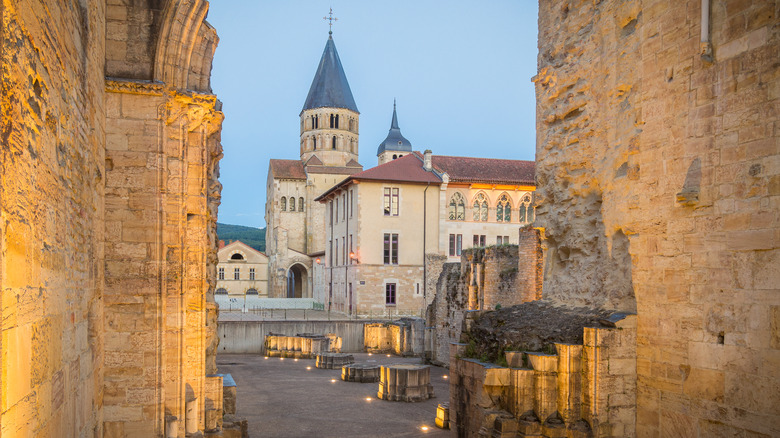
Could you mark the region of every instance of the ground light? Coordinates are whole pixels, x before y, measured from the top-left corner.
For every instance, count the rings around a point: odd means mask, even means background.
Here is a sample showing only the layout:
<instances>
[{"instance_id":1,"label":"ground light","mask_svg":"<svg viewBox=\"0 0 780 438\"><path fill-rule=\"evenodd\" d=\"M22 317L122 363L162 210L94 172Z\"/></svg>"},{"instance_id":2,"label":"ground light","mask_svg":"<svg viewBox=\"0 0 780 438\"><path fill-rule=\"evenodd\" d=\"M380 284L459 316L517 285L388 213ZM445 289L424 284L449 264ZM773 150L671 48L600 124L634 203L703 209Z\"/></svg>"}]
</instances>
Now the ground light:
<instances>
[{"instance_id":1,"label":"ground light","mask_svg":"<svg viewBox=\"0 0 780 438\"><path fill-rule=\"evenodd\" d=\"M425 432L427 432L429 429L429 427L424 425L422 427L421 425L421 430Z\"/></svg>"},{"instance_id":2,"label":"ground light","mask_svg":"<svg viewBox=\"0 0 780 438\"><path fill-rule=\"evenodd\" d=\"M307 370L311 370L311 366L307 366L306 368Z\"/></svg>"},{"instance_id":3,"label":"ground light","mask_svg":"<svg viewBox=\"0 0 780 438\"><path fill-rule=\"evenodd\" d=\"M280 360L282 361L285 359L282 357L280 357Z\"/></svg>"},{"instance_id":4,"label":"ground light","mask_svg":"<svg viewBox=\"0 0 780 438\"><path fill-rule=\"evenodd\" d=\"M335 383L336 381L336 379L331 379L331 383Z\"/></svg>"},{"instance_id":5,"label":"ground light","mask_svg":"<svg viewBox=\"0 0 780 438\"><path fill-rule=\"evenodd\" d=\"M299 360L296 358L293 360L296 362Z\"/></svg>"},{"instance_id":6,"label":"ground light","mask_svg":"<svg viewBox=\"0 0 780 438\"><path fill-rule=\"evenodd\" d=\"M268 356L265 356L264 359L267 360L268 358Z\"/></svg>"},{"instance_id":7,"label":"ground light","mask_svg":"<svg viewBox=\"0 0 780 438\"><path fill-rule=\"evenodd\" d=\"M366 397L366 398L365 400L369 402L373 400L372 399L371 397Z\"/></svg>"},{"instance_id":8,"label":"ground light","mask_svg":"<svg viewBox=\"0 0 780 438\"><path fill-rule=\"evenodd\" d=\"M448 375L443 375L443 379L448 379Z\"/></svg>"},{"instance_id":9,"label":"ground light","mask_svg":"<svg viewBox=\"0 0 780 438\"><path fill-rule=\"evenodd\" d=\"M388 357L391 357L391 355L389 354L385 355Z\"/></svg>"}]
</instances>

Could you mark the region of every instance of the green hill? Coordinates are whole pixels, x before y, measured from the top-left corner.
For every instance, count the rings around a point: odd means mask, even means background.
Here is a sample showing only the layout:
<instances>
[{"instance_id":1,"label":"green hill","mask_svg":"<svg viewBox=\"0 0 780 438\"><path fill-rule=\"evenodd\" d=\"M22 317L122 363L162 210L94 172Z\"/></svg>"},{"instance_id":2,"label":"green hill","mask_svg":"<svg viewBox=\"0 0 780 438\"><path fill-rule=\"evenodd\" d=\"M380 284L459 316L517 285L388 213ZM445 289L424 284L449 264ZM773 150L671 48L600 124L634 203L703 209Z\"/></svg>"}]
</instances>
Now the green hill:
<instances>
[{"instance_id":1,"label":"green hill","mask_svg":"<svg viewBox=\"0 0 780 438\"><path fill-rule=\"evenodd\" d=\"M227 244L233 241L238 240L246 244L259 251L265 251L265 228L258 228L236 225L217 223L217 229L218 239L223 241Z\"/></svg>"}]
</instances>

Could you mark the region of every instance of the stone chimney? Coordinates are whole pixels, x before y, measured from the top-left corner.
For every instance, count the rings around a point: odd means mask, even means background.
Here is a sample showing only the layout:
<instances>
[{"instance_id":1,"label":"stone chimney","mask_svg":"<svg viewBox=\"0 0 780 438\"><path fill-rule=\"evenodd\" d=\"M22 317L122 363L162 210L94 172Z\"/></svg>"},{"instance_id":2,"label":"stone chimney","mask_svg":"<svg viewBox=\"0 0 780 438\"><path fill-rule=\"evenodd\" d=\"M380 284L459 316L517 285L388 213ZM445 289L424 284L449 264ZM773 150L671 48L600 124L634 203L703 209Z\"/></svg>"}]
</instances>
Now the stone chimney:
<instances>
[{"instance_id":1,"label":"stone chimney","mask_svg":"<svg viewBox=\"0 0 780 438\"><path fill-rule=\"evenodd\" d=\"M225 247L225 241L223 240L219 240L218 245L218 249L221 249Z\"/></svg>"},{"instance_id":2,"label":"stone chimney","mask_svg":"<svg viewBox=\"0 0 780 438\"><path fill-rule=\"evenodd\" d=\"M427 171L431 171L432 169L432 152L429 148L424 151L424 162L423 169Z\"/></svg>"}]
</instances>

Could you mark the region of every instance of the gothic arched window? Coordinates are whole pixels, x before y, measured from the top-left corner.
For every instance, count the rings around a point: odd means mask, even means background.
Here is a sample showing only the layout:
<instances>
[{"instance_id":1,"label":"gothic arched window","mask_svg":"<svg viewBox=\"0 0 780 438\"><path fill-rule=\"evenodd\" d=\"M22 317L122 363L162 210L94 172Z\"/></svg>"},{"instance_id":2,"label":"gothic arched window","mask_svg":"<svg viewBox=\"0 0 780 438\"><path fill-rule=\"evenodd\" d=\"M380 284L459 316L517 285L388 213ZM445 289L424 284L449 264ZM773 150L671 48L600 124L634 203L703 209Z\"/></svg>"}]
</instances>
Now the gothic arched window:
<instances>
[{"instance_id":1,"label":"gothic arched window","mask_svg":"<svg viewBox=\"0 0 780 438\"><path fill-rule=\"evenodd\" d=\"M473 221L488 221L488 204L486 196L482 192L475 197L473 204Z\"/></svg>"},{"instance_id":2,"label":"gothic arched window","mask_svg":"<svg viewBox=\"0 0 780 438\"><path fill-rule=\"evenodd\" d=\"M295 199L296 198L291 196L289 199L289 211L293 212L296 211L295 208L295 203L296 205Z\"/></svg>"},{"instance_id":3,"label":"gothic arched window","mask_svg":"<svg viewBox=\"0 0 780 438\"><path fill-rule=\"evenodd\" d=\"M511 204L509 198L506 194L502 194L499 199L496 210L496 216L498 222L511 222Z\"/></svg>"},{"instance_id":4,"label":"gothic arched window","mask_svg":"<svg viewBox=\"0 0 780 438\"><path fill-rule=\"evenodd\" d=\"M287 202L286 197L281 197L281 211L286 211L287 206Z\"/></svg>"},{"instance_id":5,"label":"gothic arched window","mask_svg":"<svg viewBox=\"0 0 780 438\"><path fill-rule=\"evenodd\" d=\"M299 200L299 207L298 207L300 212L303 212L304 210L304 201L303 197L300 197Z\"/></svg>"},{"instance_id":6,"label":"gothic arched window","mask_svg":"<svg viewBox=\"0 0 780 438\"><path fill-rule=\"evenodd\" d=\"M526 193L521 200L519 207L519 218L520 222L525 223L533 221L534 212L532 203L532 199L530 195Z\"/></svg>"},{"instance_id":7,"label":"gothic arched window","mask_svg":"<svg viewBox=\"0 0 780 438\"><path fill-rule=\"evenodd\" d=\"M458 191L450 198L449 209L449 220L465 221L465 201L462 195Z\"/></svg>"},{"instance_id":8,"label":"gothic arched window","mask_svg":"<svg viewBox=\"0 0 780 438\"><path fill-rule=\"evenodd\" d=\"M333 136L332 139L332 149L336 149L336 136Z\"/></svg>"}]
</instances>

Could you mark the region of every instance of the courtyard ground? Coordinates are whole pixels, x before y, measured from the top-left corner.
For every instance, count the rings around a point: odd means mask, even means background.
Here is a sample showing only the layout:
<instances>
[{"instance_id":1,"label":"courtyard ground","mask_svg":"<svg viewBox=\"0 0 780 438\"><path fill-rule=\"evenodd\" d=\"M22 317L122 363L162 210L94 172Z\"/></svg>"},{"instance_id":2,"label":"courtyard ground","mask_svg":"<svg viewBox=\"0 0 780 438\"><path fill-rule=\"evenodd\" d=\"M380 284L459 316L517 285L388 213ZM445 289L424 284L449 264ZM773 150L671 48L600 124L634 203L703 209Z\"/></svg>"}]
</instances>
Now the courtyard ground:
<instances>
[{"instance_id":1,"label":"courtyard ground","mask_svg":"<svg viewBox=\"0 0 780 438\"><path fill-rule=\"evenodd\" d=\"M431 378L436 398L416 403L393 402L377 399L378 383L361 383L345 382L340 379L341 370L316 369L313 359L265 358L261 355L245 354L221 354L217 357L219 373L231 373L237 384L237 416L248 419L250 437L296 438L311 437L447 437L449 433L434 426L437 403L449 401L449 387L445 368L431 366ZM404 363L421 363L419 358L404 358L379 354L354 353L356 363L374 361L379 364Z\"/></svg>"}]
</instances>

